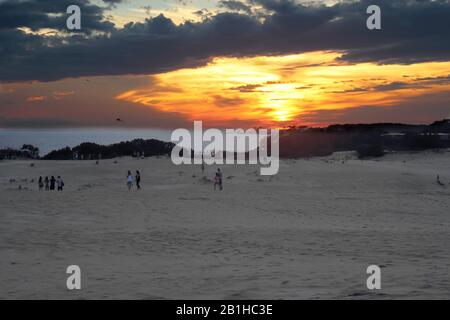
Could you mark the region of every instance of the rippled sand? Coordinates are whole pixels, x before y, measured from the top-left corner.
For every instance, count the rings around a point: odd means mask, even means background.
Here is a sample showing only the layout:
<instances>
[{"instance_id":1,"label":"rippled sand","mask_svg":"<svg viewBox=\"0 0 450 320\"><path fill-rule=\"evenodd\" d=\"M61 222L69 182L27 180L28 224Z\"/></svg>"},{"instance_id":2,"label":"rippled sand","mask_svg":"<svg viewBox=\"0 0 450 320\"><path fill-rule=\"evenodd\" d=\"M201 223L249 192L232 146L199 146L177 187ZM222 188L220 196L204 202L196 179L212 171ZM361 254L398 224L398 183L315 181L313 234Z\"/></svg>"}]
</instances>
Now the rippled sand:
<instances>
[{"instance_id":1,"label":"rippled sand","mask_svg":"<svg viewBox=\"0 0 450 320\"><path fill-rule=\"evenodd\" d=\"M32 168L29 161L0 161L0 299L26 298L65 299L104 298L156 299L175 298L198 299L319 299L450 298L450 153L426 153L389 155L377 161L357 161L348 153L322 158L282 161L279 174L271 178L259 176L257 166L224 166L224 190L214 192L210 180L216 167L207 167L204 179L199 166L174 166L168 158L138 160L127 158L101 161L98 166L92 161L36 161ZM36 182L29 182L41 175L62 175L67 186L63 192L38 191ZM68 291L66 287L66 266L79 264L82 274L82 291ZM366 288L366 267L371 264L380 265L382 272L382 289L375 292ZM126 170L141 170L143 190L129 192L126 188ZM436 184L437 173L446 186Z\"/></svg>"}]
</instances>

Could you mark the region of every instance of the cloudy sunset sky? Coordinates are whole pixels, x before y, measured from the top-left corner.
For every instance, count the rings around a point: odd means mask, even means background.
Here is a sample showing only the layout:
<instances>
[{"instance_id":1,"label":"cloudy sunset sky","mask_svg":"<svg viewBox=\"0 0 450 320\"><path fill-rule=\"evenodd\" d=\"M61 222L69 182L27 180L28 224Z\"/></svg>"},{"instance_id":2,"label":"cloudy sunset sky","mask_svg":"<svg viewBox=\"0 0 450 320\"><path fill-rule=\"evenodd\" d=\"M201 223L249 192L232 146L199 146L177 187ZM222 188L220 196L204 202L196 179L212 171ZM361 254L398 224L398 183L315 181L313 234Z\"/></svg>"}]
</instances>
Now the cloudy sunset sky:
<instances>
[{"instance_id":1,"label":"cloudy sunset sky","mask_svg":"<svg viewBox=\"0 0 450 320\"><path fill-rule=\"evenodd\" d=\"M122 118L126 126L157 128L192 127L192 120L202 120L209 126L231 127L304 125L321 126L336 123L362 123L385 122L426 123L450 117L450 0L378 0L346 1L256 0L151 0L0 0L0 128L81 127L107 127L117 125L115 119ZM82 30L75 32L66 29L66 8L72 4L80 5L82 15ZM372 4L380 5L382 12L382 30L367 30L366 25L366 8Z\"/></svg>"}]
</instances>

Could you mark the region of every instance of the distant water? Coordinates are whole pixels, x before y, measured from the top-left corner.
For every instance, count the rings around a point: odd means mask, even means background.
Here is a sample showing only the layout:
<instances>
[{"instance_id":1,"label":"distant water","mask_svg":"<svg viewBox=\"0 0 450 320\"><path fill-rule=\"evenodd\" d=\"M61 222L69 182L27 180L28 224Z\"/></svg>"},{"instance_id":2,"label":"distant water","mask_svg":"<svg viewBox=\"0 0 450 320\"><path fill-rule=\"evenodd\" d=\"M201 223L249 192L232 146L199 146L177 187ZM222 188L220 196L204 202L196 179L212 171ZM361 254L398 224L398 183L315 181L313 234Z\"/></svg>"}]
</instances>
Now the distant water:
<instances>
[{"instance_id":1,"label":"distant water","mask_svg":"<svg viewBox=\"0 0 450 320\"><path fill-rule=\"evenodd\" d=\"M150 139L152 138L164 141L170 141L171 130L147 129L91 129L77 128L75 129L0 129L0 148L10 147L13 148L21 148L23 144L30 144L38 147L42 156L53 150L62 148L67 146L72 147L84 142L92 142L104 145L141 138L144 139Z\"/></svg>"}]
</instances>

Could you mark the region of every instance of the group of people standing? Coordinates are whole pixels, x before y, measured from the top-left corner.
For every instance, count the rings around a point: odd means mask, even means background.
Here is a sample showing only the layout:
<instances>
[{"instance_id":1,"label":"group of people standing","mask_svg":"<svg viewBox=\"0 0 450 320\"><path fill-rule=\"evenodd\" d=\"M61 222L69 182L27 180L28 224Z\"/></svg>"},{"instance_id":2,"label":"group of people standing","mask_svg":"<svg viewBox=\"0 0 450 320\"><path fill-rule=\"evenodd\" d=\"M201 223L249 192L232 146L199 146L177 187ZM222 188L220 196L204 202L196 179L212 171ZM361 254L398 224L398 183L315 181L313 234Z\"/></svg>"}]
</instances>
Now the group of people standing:
<instances>
[{"instance_id":1,"label":"group of people standing","mask_svg":"<svg viewBox=\"0 0 450 320\"><path fill-rule=\"evenodd\" d=\"M44 179L42 178L44 177L40 176L38 182L39 191L40 190L50 190L55 190L55 188L59 191L63 191L64 186L64 182L60 175L56 179L53 175L49 178L47 175Z\"/></svg>"},{"instance_id":2,"label":"group of people standing","mask_svg":"<svg viewBox=\"0 0 450 320\"><path fill-rule=\"evenodd\" d=\"M128 190L131 190L133 183L136 183L137 190L140 190L141 188L140 184L141 180L141 176L139 170L136 170L135 177L129 169L127 175L127 182Z\"/></svg>"},{"instance_id":3,"label":"group of people standing","mask_svg":"<svg viewBox=\"0 0 450 320\"><path fill-rule=\"evenodd\" d=\"M44 179L41 175L38 181L39 190L53 190L57 189L59 191L63 191L64 186L64 182L60 175L56 179L53 175L49 178L47 175ZM134 176L130 170L128 170L127 177L127 184L128 190L132 189L134 182L136 185L137 190L141 190L141 175L139 170L136 170ZM218 168L215 174L214 181L214 189L215 191L217 186L221 190L223 189L222 178L223 177L220 168ZM202 165L202 172L204 168Z\"/></svg>"},{"instance_id":4,"label":"group of people standing","mask_svg":"<svg viewBox=\"0 0 450 320\"><path fill-rule=\"evenodd\" d=\"M39 190L53 190L57 189L59 191L63 191L64 186L64 182L60 175L56 179L53 175L49 178L47 175L44 179L41 175L38 181ZM132 189L134 182L136 185L137 190L141 190L141 177L139 169L135 171L135 175L134 176L130 170L128 170L127 177L127 184L128 190ZM215 173L214 182L214 189L215 191L217 186L221 191L223 189L222 178L222 173L219 167ZM204 169L202 166L202 172Z\"/></svg>"}]
</instances>

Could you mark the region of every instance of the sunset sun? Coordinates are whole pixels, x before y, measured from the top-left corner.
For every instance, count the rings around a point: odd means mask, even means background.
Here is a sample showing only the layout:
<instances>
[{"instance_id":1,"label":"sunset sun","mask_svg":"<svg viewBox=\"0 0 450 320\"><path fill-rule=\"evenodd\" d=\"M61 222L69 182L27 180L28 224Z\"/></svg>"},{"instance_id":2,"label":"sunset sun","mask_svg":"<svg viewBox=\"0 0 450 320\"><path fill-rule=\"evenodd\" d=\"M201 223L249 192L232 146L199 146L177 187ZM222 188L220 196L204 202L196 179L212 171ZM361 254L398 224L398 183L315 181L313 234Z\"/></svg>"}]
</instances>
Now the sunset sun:
<instances>
[{"instance_id":1,"label":"sunset sun","mask_svg":"<svg viewBox=\"0 0 450 320\"><path fill-rule=\"evenodd\" d=\"M432 92L447 91L450 85L444 78L450 73L450 62L435 62L406 65L377 65L372 63L350 64L337 62L341 54L337 52L311 52L313 53L283 56L264 56L249 58L216 58L203 67L182 69L150 76L147 85L117 94L116 99L144 105L165 112L178 112L192 120L201 119L210 125L223 125L237 119L250 125L263 126L314 125L306 116L319 110L338 110L358 107L362 105L381 106L389 106L412 97Z\"/></svg>"}]
</instances>

